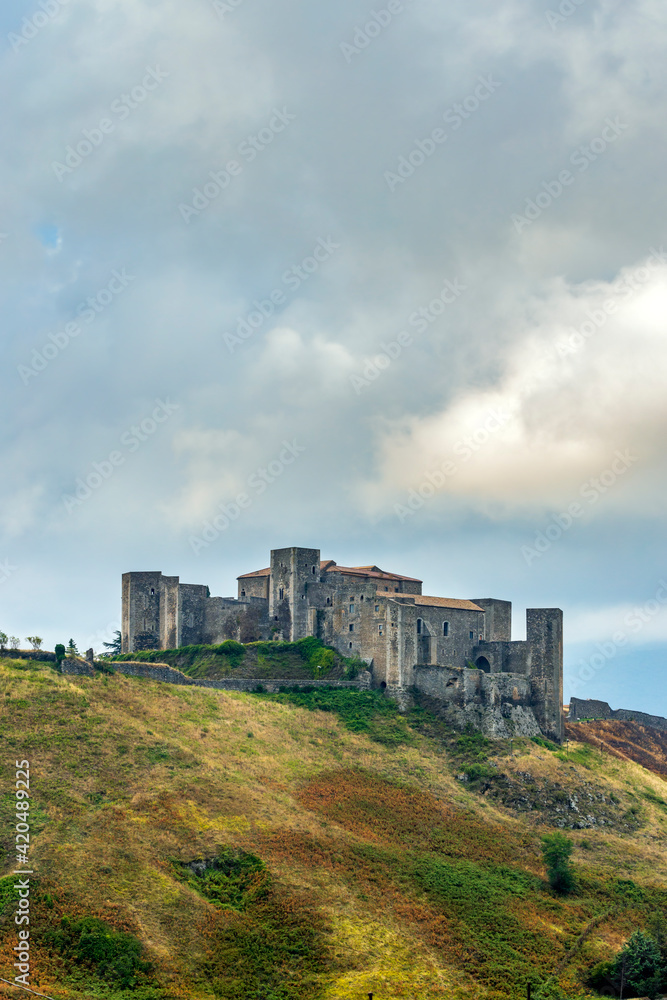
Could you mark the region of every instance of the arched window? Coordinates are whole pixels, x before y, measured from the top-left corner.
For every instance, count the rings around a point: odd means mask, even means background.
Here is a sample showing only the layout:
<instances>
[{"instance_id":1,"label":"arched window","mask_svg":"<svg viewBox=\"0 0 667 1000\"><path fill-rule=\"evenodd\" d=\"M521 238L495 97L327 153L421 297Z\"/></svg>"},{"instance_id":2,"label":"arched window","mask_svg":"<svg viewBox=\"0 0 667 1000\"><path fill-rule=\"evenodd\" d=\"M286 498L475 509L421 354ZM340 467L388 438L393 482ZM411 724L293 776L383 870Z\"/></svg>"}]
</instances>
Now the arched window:
<instances>
[{"instance_id":1,"label":"arched window","mask_svg":"<svg viewBox=\"0 0 667 1000\"><path fill-rule=\"evenodd\" d=\"M279 598L281 601L284 597L284 588L280 587L282 588L279 588Z\"/></svg>"},{"instance_id":2,"label":"arched window","mask_svg":"<svg viewBox=\"0 0 667 1000\"><path fill-rule=\"evenodd\" d=\"M312 574L315 574L316 572L316 568L314 565L312 568Z\"/></svg>"},{"instance_id":3,"label":"arched window","mask_svg":"<svg viewBox=\"0 0 667 1000\"><path fill-rule=\"evenodd\" d=\"M448 636L450 627L449 622L445 621L443 624L443 636Z\"/></svg>"},{"instance_id":4,"label":"arched window","mask_svg":"<svg viewBox=\"0 0 667 1000\"><path fill-rule=\"evenodd\" d=\"M417 635L422 634L422 619L418 617L417 622Z\"/></svg>"},{"instance_id":5,"label":"arched window","mask_svg":"<svg viewBox=\"0 0 667 1000\"><path fill-rule=\"evenodd\" d=\"M331 603L331 598L329 597L327 597L326 602L327 605L330 605Z\"/></svg>"},{"instance_id":6,"label":"arched window","mask_svg":"<svg viewBox=\"0 0 667 1000\"><path fill-rule=\"evenodd\" d=\"M245 590L242 590L241 593L241 597L245 597L246 595L246 594Z\"/></svg>"}]
</instances>

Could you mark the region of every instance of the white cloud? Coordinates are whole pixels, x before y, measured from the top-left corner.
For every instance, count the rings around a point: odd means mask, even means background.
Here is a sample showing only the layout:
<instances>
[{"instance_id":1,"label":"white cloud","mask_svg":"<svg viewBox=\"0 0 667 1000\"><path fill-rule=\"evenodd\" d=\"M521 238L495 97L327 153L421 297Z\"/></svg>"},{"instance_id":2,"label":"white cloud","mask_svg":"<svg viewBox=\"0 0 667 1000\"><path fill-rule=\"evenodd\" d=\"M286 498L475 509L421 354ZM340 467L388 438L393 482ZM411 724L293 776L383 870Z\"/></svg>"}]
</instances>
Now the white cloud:
<instances>
[{"instance_id":1,"label":"white cloud","mask_svg":"<svg viewBox=\"0 0 667 1000\"><path fill-rule=\"evenodd\" d=\"M657 256L622 270L614 282L589 282L575 287L562 280L554 282L544 298L515 310L516 338L507 350L502 372L493 385L462 391L440 411L426 416L411 416L383 428L380 436L378 474L365 490L366 501L376 509L387 503L386 497L419 486L427 474L449 460L457 467L442 490L481 507L497 502L508 510L557 506L577 497L583 482L608 467L617 451L631 449L639 469L662 468L667 424L667 342L664 335L664 317L667 311L667 266ZM619 491L615 501L632 509L645 505L640 488L629 494Z\"/></svg>"}]
</instances>

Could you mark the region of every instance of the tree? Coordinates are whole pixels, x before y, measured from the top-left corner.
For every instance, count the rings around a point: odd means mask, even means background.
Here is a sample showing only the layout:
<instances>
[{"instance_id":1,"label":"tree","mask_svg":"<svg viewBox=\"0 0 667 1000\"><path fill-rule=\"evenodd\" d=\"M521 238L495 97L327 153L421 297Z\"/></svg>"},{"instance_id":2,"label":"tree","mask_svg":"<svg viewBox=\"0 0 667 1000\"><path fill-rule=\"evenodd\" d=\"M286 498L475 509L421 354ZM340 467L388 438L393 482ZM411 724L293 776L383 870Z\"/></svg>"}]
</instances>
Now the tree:
<instances>
[{"instance_id":1,"label":"tree","mask_svg":"<svg viewBox=\"0 0 667 1000\"><path fill-rule=\"evenodd\" d=\"M72 656L79 655L79 652L75 642L71 637L67 646L67 655Z\"/></svg>"},{"instance_id":2,"label":"tree","mask_svg":"<svg viewBox=\"0 0 667 1000\"><path fill-rule=\"evenodd\" d=\"M632 996L656 998L661 991L663 976L663 965L660 947L653 937L638 929L632 934L625 947L617 956L614 965L615 979L620 983L624 979L624 992Z\"/></svg>"},{"instance_id":3,"label":"tree","mask_svg":"<svg viewBox=\"0 0 667 1000\"><path fill-rule=\"evenodd\" d=\"M11 636L9 640L11 649L15 650L19 648L20 640L17 636Z\"/></svg>"},{"instance_id":4,"label":"tree","mask_svg":"<svg viewBox=\"0 0 667 1000\"><path fill-rule=\"evenodd\" d=\"M34 651L35 650L39 650L42 644L43 640L40 636L32 636L30 637L26 637L26 641L30 643Z\"/></svg>"},{"instance_id":5,"label":"tree","mask_svg":"<svg viewBox=\"0 0 667 1000\"><path fill-rule=\"evenodd\" d=\"M543 859L545 864L550 885L558 893L563 895L572 892L575 887L574 874L569 859L574 847L573 842L564 834L559 831L552 834L546 834L541 839L541 844Z\"/></svg>"},{"instance_id":6,"label":"tree","mask_svg":"<svg viewBox=\"0 0 667 1000\"><path fill-rule=\"evenodd\" d=\"M55 649L56 663L60 669L62 662L65 657L66 653L66 647L62 644L56 644Z\"/></svg>"},{"instance_id":7,"label":"tree","mask_svg":"<svg viewBox=\"0 0 667 1000\"><path fill-rule=\"evenodd\" d=\"M114 633L114 639L110 642L103 642L103 645L109 650L111 655L118 655L122 653L122 635L120 630L116 630Z\"/></svg>"},{"instance_id":8,"label":"tree","mask_svg":"<svg viewBox=\"0 0 667 1000\"><path fill-rule=\"evenodd\" d=\"M4 632L0 632L0 650L4 650L6 647L8 641L8 637Z\"/></svg>"}]
</instances>

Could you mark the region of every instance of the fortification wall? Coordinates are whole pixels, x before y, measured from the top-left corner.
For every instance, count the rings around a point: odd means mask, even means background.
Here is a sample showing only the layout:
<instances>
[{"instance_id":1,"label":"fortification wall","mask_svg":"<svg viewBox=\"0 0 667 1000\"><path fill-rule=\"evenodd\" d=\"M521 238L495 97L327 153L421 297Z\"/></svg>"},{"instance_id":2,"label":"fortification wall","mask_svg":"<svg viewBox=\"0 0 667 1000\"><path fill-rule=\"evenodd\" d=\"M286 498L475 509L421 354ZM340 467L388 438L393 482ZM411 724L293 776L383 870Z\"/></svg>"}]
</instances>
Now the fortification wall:
<instances>
[{"instance_id":1,"label":"fortification wall","mask_svg":"<svg viewBox=\"0 0 667 1000\"><path fill-rule=\"evenodd\" d=\"M151 664L138 661L110 662L106 661L102 664L96 664L97 671L110 672L183 686L193 686L217 689L252 692L261 687L264 691L277 692L281 687L298 688L323 688L330 687L366 690L371 688L371 675L363 671L355 681L334 680L326 681L265 678L229 678L218 680L192 678L166 664ZM62 672L67 675L93 676L96 672L90 664L82 660L64 660Z\"/></svg>"},{"instance_id":2,"label":"fortification wall","mask_svg":"<svg viewBox=\"0 0 667 1000\"><path fill-rule=\"evenodd\" d=\"M580 699L573 697L570 702L568 721L573 722L585 719L600 719L604 720L613 719L624 721L632 721L655 728L667 731L667 718L656 716L641 712L623 709L612 710L607 702L591 699Z\"/></svg>"},{"instance_id":3,"label":"fortification wall","mask_svg":"<svg viewBox=\"0 0 667 1000\"><path fill-rule=\"evenodd\" d=\"M465 668L425 666L415 666L413 673L414 688L431 699L430 708L460 729L470 725L489 736L504 738L515 736L536 736L541 732L532 703L531 679L521 674L500 673L488 674L480 670Z\"/></svg>"}]
</instances>

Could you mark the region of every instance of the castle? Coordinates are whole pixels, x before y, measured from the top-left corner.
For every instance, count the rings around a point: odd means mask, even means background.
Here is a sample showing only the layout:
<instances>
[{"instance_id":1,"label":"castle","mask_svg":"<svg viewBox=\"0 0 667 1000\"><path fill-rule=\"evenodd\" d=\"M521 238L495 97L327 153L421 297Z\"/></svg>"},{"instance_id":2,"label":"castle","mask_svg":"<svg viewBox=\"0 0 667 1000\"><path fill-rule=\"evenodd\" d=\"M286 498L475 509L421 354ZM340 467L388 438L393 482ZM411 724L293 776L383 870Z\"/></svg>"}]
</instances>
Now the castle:
<instances>
[{"instance_id":1,"label":"castle","mask_svg":"<svg viewBox=\"0 0 667 1000\"><path fill-rule=\"evenodd\" d=\"M132 572L122 575L122 652L144 649L170 649L193 644L216 644L228 639L252 640L277 638L291 641L314 635L346 656L359 658L367 664L371 685L401 699L414 689L433 699L456 725L470 724L492 735L544 735L559 742L563 739L562 689L563 685L562 611L558 609L527 609L527 640L511 641L511 602L491 598L455 599L422 595L422 580L380 570L378 566L343 567L330 560L321 560L319 550L296 547L272 550L269 567L238 576L238 598L211 597L208 586L181 584L179 578L156 572Z\"/></svg>"}]
</instances>

